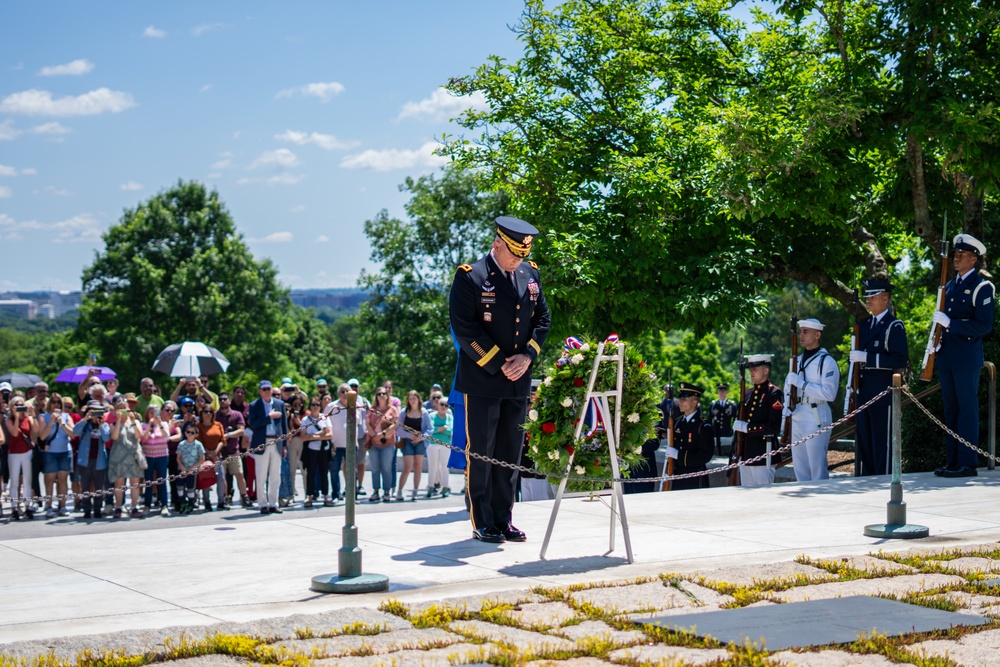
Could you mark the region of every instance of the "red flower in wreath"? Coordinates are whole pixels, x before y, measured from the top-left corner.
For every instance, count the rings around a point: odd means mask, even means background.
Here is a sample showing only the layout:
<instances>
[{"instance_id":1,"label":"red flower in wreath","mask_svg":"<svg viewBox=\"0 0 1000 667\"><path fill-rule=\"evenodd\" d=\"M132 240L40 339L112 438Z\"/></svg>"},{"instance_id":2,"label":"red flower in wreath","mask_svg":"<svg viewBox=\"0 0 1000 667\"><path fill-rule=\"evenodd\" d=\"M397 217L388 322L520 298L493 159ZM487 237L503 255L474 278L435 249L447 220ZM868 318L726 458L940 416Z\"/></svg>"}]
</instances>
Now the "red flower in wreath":
<instances>
[{"instance_id":1,"label":"red flower in wreath","mask_svg":"<svg viewBox=\"0 0 1000 667\"><path fill-rule=\"evenodd\" d=\"M564 447L570 456L574 455L575 450L573 446L572 445L568 445Z\"/></svg>"},{"instance_id":2,"label":"red flower in wreath","mask_svg":"<svg viewBox=\"0 0 1000 667\"><path fill-rule=\"evenodd\" d=\"M600 461L595 459L593 462L593 467L598 468L600 467Z\"/></svg>"},{"instance_id":3,"label":"red flower in wreath","mask_svg":"<svg viewBox=\"0 0 1000 667\"><path fill-rule=\"evenodd\" d=\"M583 386L584 382L582 378L576 377L578 378L574 378L573 383L575 387L579 387Z\"/></svg>"},{"instance_id":4,"label":"red flower in wreath","mask_svg":"<svg viewBox=\"0 0 1000 667\"><path fill-rule=\"evenodd\" d=\"M549 434L554 433L556 429L555 423L550 421L542 424L542 432Z\"/></svg>"}]
</instances>

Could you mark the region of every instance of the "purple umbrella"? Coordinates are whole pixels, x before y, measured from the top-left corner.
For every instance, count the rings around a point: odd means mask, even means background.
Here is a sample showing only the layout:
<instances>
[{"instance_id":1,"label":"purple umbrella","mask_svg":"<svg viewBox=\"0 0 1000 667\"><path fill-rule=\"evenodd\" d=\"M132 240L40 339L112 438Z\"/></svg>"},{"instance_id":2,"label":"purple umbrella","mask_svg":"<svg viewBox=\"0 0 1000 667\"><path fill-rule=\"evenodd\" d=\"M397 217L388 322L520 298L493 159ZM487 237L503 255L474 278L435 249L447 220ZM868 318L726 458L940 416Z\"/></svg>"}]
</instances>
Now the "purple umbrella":
<instances>
[{"instance_id":1,"label":"purple umbrella","mask_svg":"<svg viewBox=\"0 0 1000 667\"><path fill-rule=\"evenodd\" d=\"M67 368L62 370L55 379L54 382L58 382L78 384L84 380L92 369L98 372L93 376L103 381L116 378L116 373L108 367L86 366L81 366L79 367Z\"/></svg>"}]
</instances>

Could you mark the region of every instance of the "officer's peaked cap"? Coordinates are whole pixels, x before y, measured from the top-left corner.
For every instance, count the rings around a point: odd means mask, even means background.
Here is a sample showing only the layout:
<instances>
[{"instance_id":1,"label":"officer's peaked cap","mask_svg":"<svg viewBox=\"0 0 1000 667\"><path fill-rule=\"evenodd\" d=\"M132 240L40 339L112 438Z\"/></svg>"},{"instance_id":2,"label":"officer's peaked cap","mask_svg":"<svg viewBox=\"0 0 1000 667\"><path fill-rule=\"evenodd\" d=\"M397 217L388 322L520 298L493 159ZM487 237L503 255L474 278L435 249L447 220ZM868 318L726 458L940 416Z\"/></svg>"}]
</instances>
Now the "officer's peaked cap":
<instances>
[{"instance_id":1,"label":"officer's peaked cap","mask_svg":"<svg viewBox=\"0 0 1000 667\"><path fill-rule=\"evenodd\" d=\"M703 393L703 389L693 384L685 382L680 382L678 385L678 392L677 397L680 398L700 397Z\"/></svg>"},{"instance_id":2,"label":"officer's peaked cap","mask_svg":"<svg viewBox=\"0 0 1000 667\"><path fill-rule=\"evenodd\" d=\"M890 291L894 288L889 281L872 278L863 280L863 298L869 298L877 295L883 292Z\"/></svg>"},{"instance_id":3,"label":"officer's peaked cap","mask_svg":"<svg viewBox=\"0 0 1000 667\"><path fill-rule=\"evenodd\" d=\"M756 354L754 355L746 355L748 368L752 368L765 365L771 366L772 354Z\"/></svg>"},{"instance_id":4,"label":"officer's peaked cap","mask_svg":"<svg viewBox=\"0 0 1000 667\"><path fill-rule=\"evenodd\" d=\"M525 221L518 218L507 216L496 217L497 234L505 243L512 254L518 257L525 258L529 255L533 242L539 231L533 226Z\"/></svg>"}]
</instances>

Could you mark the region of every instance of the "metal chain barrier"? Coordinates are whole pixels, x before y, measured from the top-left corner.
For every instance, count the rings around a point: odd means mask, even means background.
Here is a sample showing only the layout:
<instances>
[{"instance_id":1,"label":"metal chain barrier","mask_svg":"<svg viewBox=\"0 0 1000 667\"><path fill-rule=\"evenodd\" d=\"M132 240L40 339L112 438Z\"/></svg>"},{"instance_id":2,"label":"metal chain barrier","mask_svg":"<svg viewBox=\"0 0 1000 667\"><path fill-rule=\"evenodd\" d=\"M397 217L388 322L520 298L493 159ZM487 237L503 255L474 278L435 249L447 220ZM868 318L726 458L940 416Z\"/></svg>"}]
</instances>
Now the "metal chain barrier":
<instances>
[{"instance_id":1,"label":"metal chain barrier","mask_svg":"<svg viewBox=\"0 0 1000 667\"><path fill-rule=\"evenodd\" d=\"M137 488L141 493L148 487L172 482L199 473L206 468L203 466L196 469L189 470L184 472L150 480L145 480L136 485L130 485L126 477L126 484L120 489L113 488L93 491L82 491L78 493L67 492L66 494L33 496L30 502L41 501L62 502L74 497L78 501L91 498L102 498L117 491L124 493ZM285 441L305 430L306 427L301 427L280 437L266 442L262 445L224 457L213 463L212 468L217 468L224 465L233 460L241 460L252 454L261 454L269 447ZM347 410L347 407L338 406L324 416L329 416ZM0 496L0 502L12 503L12 497L8 494ZM27 501L22 496L19 501Z\"/></svg>"},{"instance_id":2,"label":"metal chain barrier","mask_svg":"<svg viewBox=\"0 0 1000 667\"><path fill-rule=\"evenodd\" d=\"M1000 462L1000 458L996 456L991 455L986 451L972 444L957 434L934 415L922 404L918 400L909 390L908 386L903 385L902 389L903 393L908 396L915 405L935 424L946 433L952 437L959 443L973 450L982 456L995 462Z\"/></svg>"}]
</instances>

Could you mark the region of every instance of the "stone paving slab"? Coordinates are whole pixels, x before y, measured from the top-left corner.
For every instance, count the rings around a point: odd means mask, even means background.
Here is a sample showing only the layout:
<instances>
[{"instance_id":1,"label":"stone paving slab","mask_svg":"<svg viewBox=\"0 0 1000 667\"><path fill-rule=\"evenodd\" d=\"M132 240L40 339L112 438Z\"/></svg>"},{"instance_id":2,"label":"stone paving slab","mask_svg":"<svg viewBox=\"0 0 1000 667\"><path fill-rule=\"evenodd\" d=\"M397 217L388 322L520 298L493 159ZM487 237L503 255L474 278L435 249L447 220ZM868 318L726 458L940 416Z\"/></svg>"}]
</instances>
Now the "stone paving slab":
<instances>
[{"instance_id":1,"label":"stone paving slab","mask_svg":"<svg viewBox=\"0 0 1000 667\"><path fill-rule=\"evenodd\" d=\"M942 597L954 601L963 607L963 611L968 613L996 618L1000 618L1000 598L986 595L971 594L963 591L951 591L944 594Z\"/></svg>"},{"instance_id":2,"label":"stone paving slab","mask_svg":"<svg viewBox=\"0 0 1000 667\"><path fill-rule=\"evenodd\" d=\"M731 596L720 594L713 590L688 581L681 582L682 590L665 582L657 581L646 583L612 587L594 588L571 593L571 598L576 602L587 603L611 613L623 614L649 610L666 610L679 608L689 612L701 609L717 609L720 605L733 600Z\"/></svg>"},{"instance_id":3,"label":"stone paving slab","mask_svg":"<svg viewBox=\"0 0 1000 667\"><path fill-rule=\"evenodd\" d=\"M555 660L543 660L533 661L526 663L525 667L608 667L615 664L597 658L589 657L578 657L565 660L553 661Z\"/></svg>"},{"instance_id":4,"label":"stone paving slab","mask_svg":"<svg viewBox=\"0 0 1000 667\"><path fill-rule=\"evenodd\" d=\"M761 581L782 580L795 579L801 576L807 577L811 580L817 582L831 581L836 580L836 576L822 569L792 561L771 564L727 567L706 572L701 575L704 581L750 587Z\"/></svg>"},{"instance_id":5,"label":"stone paving slab","mask_svg":"<svg viewBox=\"0 0 1000 667\"><path fill-rule=\"evenodd\" d=\"M988 558L978 557L961 557L939 563L944 567L965 574L979 573L982 574L991 573L1000 571L1000 561L993 560Z\"/></svg>"},{"instance_id":6,"label":"stone paving slab","mask_svg":"<svg viewBox=\"0 0 1000 667\"><path fill-rule=\"evenodd\" d=\"M908 649L919 655L922 651L925 655L947 657L963 667L996 667L1000 653L1000 630L989 630L983 632L967 635L958 640L930 640L909 646Z\"/></svg>"},{"instance_id":7,"label":"stone paving slab","mask_svg":"<svg viewBox=\"0 0 1000 667\"><path fill-rule=\"evenodd\" d=\"M451 667L455 665L463 665L483 663L490 656L497 652L498 648L490 644L479 645L466 643L453 645L448 647L425 650L406 650L380 656L355 656L331 658L312 661L315 667Z\"/></svg>"},{"instance_id":8,"label":"stone paving slab","mask_svg":"<svg viewBox=\"0 0 1000 667\"><path fill-rule=\"evenodd\" d=\"M235 657L224 655L206 655L170 661L162 664L172 667L248 667L255 664Z\"/></svg>"},{"instance_id":9,"label":"stone paving slab","mask_svg":"<svg viewBox=\"0 0 1000 667\"><path fill-rule=\"evenodd\" d=\"M479 621L456 621L451 624L452 631L471 634L489 641L515 645L525 651L538 652L556 650L570 650L575 648L575 643L565 638Z\"/></svg>"},{"instance_id":10,"label":"stone paving slab","mask_svg":"<svg viewBox=\"0 0 1000 667\"><path fill-rule=\"evenodd\" d=\"M417 629L413 628L371 635L345 635L329 638L321 638L286 640L271 645L276 648L283 648L308 655L314 654L318 657L333 657L351 655L361 649L376 655L411 649L423 649L461 643L465 641L464 637L438 628Z\"/></svg>"},{"instance_id":11,"label":"stone paving slab","mask_svg":"<svg viewBox=\"0 0 1000 667\"><path fill-rule=\"evenodd\" d=\"M579 641L585 639L600 639L617 643L623 645L630 645L646 641L646 635L638 631L626 631L618 630L600 621L585 621L578 624L555 629L553 633L566 637L574 641Z\"/></svg>"},{"instance_id":12,"label":"stone paving slab","mask_svg":"<svg viewBox=\"0 0 1000 667\"><path fill-rule=\"evenodd\" d=\"M685 665L704 665L727 658L731 655L726 649L700 649L683 647L655 645L621 649L611 652L608 657L613 661L618 662L629 660L641 663L665 664L681 663Z\"/></svg>"},{"instance_id":13,"label":"stone paving slab","mask_svg":"<svg viewBox=\"0 0 1000 667\"><path fill-rule=\"evenodd\" d=\"M506 613L522 625L549 628L558 627L577 617L574 609L564 602L555 601L542 603L533 603L521 605L519 609L512 610Z\"/></svg>"},{"instance_id":14,"label":"stone paving slab","mask_svg":"<svg viewBox=\"0 0 1000 667\"><path fill-rule=\"evenodd\" d=\"M869 574L883 574L916 573L917 569L908 565L866 555L858 556L844 556L822 560L835 566L848 568L865 572Z\"/></svg>"},{"instance_id":15,"label":"stone paving slab","mask_svg":"<svg viewBox=\"0 0 1000 667\"><path fill-rule=\"evenodd\" d=\"M799 653L790 651L783 651L769 655L768 660L783 667L891 667L897 664L880 655L865 655L835 650Z\"/></svg>"},{"instance_id":16,"label":"stone paving slab","mask_svg":"<svg viewBox=\"0 0 1000 667\"><path fill-rule=\"evenodd\" d=\"M452 597L446 599L408 604L411 613L420 613L434 606L440 607L445 606L465 610L471 612L479 612L485 604L504 604L517 605L546 602L549 598L524 590L513 590L494 593L487 595L475 595Z\"/></svg>"},{"instance_id":17,"label":"stone paving slab","mask_svg":"<svg viewBox=\"0 0 1000 667\"><path fill-rule=\"evenodd\" d=\"M810 585L797 587L774 593L773 597L788 602L825 599L857 595L904 594L923 591L940 587L965 583L965 578L954 575L934 574L913 574L886 578L864 579L841 582Z\"/></svg>"}]
</instances>

